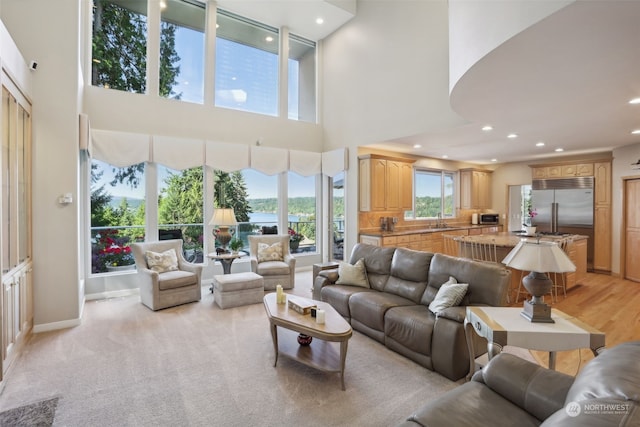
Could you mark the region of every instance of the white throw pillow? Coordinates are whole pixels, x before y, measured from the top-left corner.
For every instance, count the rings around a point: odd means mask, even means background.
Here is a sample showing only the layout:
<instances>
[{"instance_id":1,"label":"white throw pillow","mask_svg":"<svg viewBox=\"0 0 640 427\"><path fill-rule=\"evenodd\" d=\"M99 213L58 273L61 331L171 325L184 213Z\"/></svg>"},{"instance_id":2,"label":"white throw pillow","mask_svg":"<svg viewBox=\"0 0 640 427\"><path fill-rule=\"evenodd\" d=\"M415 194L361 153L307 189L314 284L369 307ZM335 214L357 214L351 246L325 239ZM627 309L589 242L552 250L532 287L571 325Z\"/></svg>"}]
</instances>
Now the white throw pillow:
<instances>
[{"instance_id":1,"label":"white throw pillow","mask_svg":"<svg viewBox=\"0 0 640 427\"><path fill-rule=\"evenodd\" d=\"M178 270L178 262L176 253L174 249L169 249L169 250L159 253L151 251L146 251L145 255L147 262L148 268L156 272L161 273Z\"/></svg>"},{"instance_id":2,"label":"white throw pillow","mask_svg":"<svg viewBox=\"0 0 640 427\"><path fill-rule=\"evenodd\" d=\"M343 285L360 286L358 287L370 288L366 272L366 270L363 257L353 265L343 262L339 263L338 273L339 277L335 284Z\"/></svg>"},{"instance_id":3,"label":"white throw pillow","mask_svg":"<svg viewBox=\"0 0 640 427\"><path fill-rule=\"evenodd\" d=\"M443 284L438 291L433 301L429 305L429 309L432 313L437 314L441 311L447 308L459 305L466 293L468 288L468 284L458 284L454 277L450 277L448 281Z\"/></svg>"},{"instance_id":4,"label":"white throw pillow","mask_svg":"<svg viewBox=\"0 0 640 427\"><path fill-rule=\"evenodd\" d=\"M271 245L264 243L258 243L258 252L257 256L258 262L275 261L283 261L283 250L281 242L277 242Z\"/></svg>"}]
</instances>

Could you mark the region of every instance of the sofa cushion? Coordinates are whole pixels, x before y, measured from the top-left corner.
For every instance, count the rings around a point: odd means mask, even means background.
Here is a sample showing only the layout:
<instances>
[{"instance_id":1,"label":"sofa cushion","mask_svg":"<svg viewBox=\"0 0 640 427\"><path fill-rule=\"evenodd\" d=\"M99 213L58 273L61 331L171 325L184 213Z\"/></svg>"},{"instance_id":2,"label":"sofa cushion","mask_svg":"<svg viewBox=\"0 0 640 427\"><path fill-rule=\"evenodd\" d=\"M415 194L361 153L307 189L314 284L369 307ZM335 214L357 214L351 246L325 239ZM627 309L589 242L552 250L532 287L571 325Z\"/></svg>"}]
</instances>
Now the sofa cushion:
<instances>
[{"instance_id":1,"label":"sofa cushion","mask_svg":"<svg viewBox=\"0 0 640 427\"><path fill-rule=\"evenodd\" d=\"M339 314L345 318L350 319L351 315L349 308L349 298L356 293L363 292L378 292L372 290L360 287L340 285L324 286L321 291L321 300L330 304Z\"/></svg>"},{"instance_id":2,"label":"sofa cushion","mask_svg":"<svg viewBox=\"0 0 640 427\"><path fill-rule=\"evenodd\" d=\"M468 284L459 284L454 277L450 277L449 280L440 287L433 301L429 305L429 309L432 313L437 314L447 308L458 306L463 299L468 289Z\"/></svg>"},{"instance_id":3,"label":"sofa cushion","mask_svg":"<svg viewBox=\"0 0 640 427\"><path fill-rule=\"evenodd\" d=\"M392 259L396 248L390 247L381 247L363 244L356 244L353 249L350 259L352 264L364 257L364 262L367 272L368 280L371 288L379 291L383 291L389 277Z\"/></svg>"},{"instance_id":4,"label":"sofa cushion","mask_svg":"<svg viewBox=\"0 0 640 427\"><path fill-rule=\"evenodd\" d=\"M385 336L391 338L411 350L426 355L431 355L431 338L435 321L435 317L424 305L413 305L409 306L394 307L387 310L384 320L384 326Z\"/></svg>"},{"instance_id":5,"label":"sofa cushion","mask_svg":"<svg viewBox=\"0 0 640 427\"><path fill-rule=\"evenodd\" d=\"M609 426L614 427L635 427L640 425L640 407L632 402L614 399L588 399L573 403L579 412L575 412L576 409L569 406L557 411L543 422L540 426L549 427L583 427L588 426L601 427L605 427Z\"/></svg>"},{"instance_id":6,"label":"sofa cushion","mask_svg":"<svg viewBox=\"0 0 640 427\"><path fill-rule=\"evenodd\" d=\"M145 254L146 259L148 268L158 273L161 273L178 270L178 262L176 253L174 248L166 250L160 253L152 251L146 251Z\"/></svg>"},{"instance_id":7,"label":"sofa cushion","mask_svg":"<svg viewBox=\"0 0 640 427\"><path fill-rule=\"evenodd\" d=\"M339 263L338 274L338 278L335 283L338 285L344 285L357 286L366 288L370 288L363 259L361 258L353 265L343 262Z\"/></svg>"},{"instance_id":8,"label":"sofa cushion","mask_svg":"<svg viewBox=\"0 0 640 427\"><path fill-rule=\"evenodd\" d=\"M398 295L411 300L416 303L419 303L427 285L429 266L433 254L427 252L423 252L402 248L397 248L393 256L391 265L390 276L384 288L384 292Z\"/></svg>"},{"instance_id":9,"label":"sofa cushion","mask_svg":"<svg viewBox=\"0 0 640 427\"><path fill-rule=\"evenodd\" d=\"M378 331L384 331L384 316L387 310L392 307L414 305L412 301L399 296L383 292L360 292L352 295L349 300L349 308L352 318L356 319L363 324L368 327Z\"/></svg>"},{"instance_id":10,"label":"sofa cushion","mask_svg":"<svg viewBox=\"0 0 640 427\"><path fill-rule=\"evenodd\" d=\"M434 299L440 286L447 281L450 276L454 276L459 283L468 283L469 287L461 305L474 305L505 306L511 278L511 271L501 264L475 261L468 259L454 257L436 252L433 257L429 266L428 286L420 302L428 306Z\"/></svg>"},{"instance_id":11,"label":"sofa cushion","mask_svg":"<svg viewBox=\"0 0 640 427\"><path fill-rule=\"evenodd\" d=\"M472 381L460 386L435 399L430 401L407 419L413 421L422 426L474 426L511 427L515 425L519 427L534 426L540 425L540 421L533 416L517 406L512 404L489 388L480 383Z\"/></svg>"},{"instance_id":12,"label":"sofa cushion","mask_svg":"<svg viewBox=\"0 0 640 427\"><path fill-rule=\"evenodd\" d=\"M270 261L283 261L283 250L281 242L277 242L270 245L266 243L259 242L258 247L257 258L259 263Z\"/></svg>"},{"instance_id":13,"label":"sofa cushion","mask_svg":"<svg viewBox=\"0 0 640 427\"><path fill-rule=\"evenodd\" d=\"M610 349L605 350L586 365L576 377L574 382L567 394L565 404L572 402L579 402L583 400L597 398L610 398L640 402L640 363L638 357L640 353L640 341L622 343Z\"/></svg>"}]
</instances>

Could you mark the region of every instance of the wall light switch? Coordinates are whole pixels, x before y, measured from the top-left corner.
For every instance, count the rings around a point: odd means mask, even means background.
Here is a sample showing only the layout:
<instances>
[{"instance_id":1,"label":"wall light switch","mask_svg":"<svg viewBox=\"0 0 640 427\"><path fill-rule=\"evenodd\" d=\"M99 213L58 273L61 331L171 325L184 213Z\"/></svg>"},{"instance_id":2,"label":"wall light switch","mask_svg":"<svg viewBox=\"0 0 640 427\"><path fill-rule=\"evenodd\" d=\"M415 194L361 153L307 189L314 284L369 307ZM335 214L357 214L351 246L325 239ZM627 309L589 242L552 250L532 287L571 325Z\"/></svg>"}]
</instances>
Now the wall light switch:
<instances>
[{"instance_id":1,"label":"wall light switch","mask_svg":"<svg viewBox=\"0 0 640 427\"><path fill-rule=\"evenodd\" d=\"M72 193L66 193L63 195L59 196L58 201L59 204L63 204L64 205L73 203L73 198Z\"/></svg>"}]
</instances>

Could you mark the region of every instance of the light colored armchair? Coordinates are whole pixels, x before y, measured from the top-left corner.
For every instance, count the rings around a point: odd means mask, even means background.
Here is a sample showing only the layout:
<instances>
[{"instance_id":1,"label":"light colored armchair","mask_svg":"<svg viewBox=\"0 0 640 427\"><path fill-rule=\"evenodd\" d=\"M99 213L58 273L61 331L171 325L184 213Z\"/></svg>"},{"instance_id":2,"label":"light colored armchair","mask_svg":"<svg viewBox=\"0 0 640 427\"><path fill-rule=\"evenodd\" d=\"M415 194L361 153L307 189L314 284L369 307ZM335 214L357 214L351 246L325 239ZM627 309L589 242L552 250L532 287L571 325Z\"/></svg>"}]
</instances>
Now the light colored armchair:
<instances>
[{"instance_id":1,"label":"light colored armchair","mask_svg":"<svg viewBox=\"0 0 640 427\"><path fill-rule=\"evenodd\" d=\"M295 265L296 259L291 255L289 247L289 235L248 235L250 250L251 271L263 277L265 290L274 290L279 283L285 289L290 289L294 287L295 277ZM282 249L282 258L278 260L259 260L263 258L258 256L259 243L263 243L271 246L279 242Z\"/></svg>"},{"instance_id":2,"label":"light colored armchair","mask_svg":"<svg viewBox=\"0 0 640 427\"><path fill-rule=\"evenodd\" d=\"M203 266L187 262L183 255L182 240L176 239L153 242L135 243L130 245L135 259L139 280L140 297L143 304L154 311L178 305L201 300L201 276ZM161 272L155 271L150 268L146 254L148 250L157 253L162 253L171 249L175 250L177 261L177 270L172 270Z\"/></svg>"}]
</instances>

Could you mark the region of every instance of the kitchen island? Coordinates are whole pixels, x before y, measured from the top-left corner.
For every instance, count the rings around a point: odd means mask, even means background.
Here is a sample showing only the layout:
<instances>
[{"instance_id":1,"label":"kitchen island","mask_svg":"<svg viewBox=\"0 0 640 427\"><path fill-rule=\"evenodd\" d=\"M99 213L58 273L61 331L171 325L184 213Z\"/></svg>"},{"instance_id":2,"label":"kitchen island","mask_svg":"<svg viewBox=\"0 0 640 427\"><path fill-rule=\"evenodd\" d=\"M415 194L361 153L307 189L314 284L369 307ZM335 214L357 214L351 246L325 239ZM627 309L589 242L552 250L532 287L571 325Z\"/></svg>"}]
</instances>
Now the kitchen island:
<instances>
[{"instance_id":1,"label":"kitchen island","mask_svg":"<svg viewBox=\"0 0 640 427\"><path fill-rule=\"evenodd\" d=\"M501 262L512 249L522 240L532 240L549 241L554 242L560 245L563 241L567 243L566 251L568 256L576 266L576 272L564 273L564 278L567 290L574 285L586 275L587 267L587 244L588 236L571 234L559 235L549 235L527 236L506 232L499 233L473 236L460 236L453 239L459 243L459 255L464 256L470 252L470 246L474 243L495 243L498 262ZM517 289L523 275L521 271L512 269L512 289Z\"/></svg>"}]
</instances>

